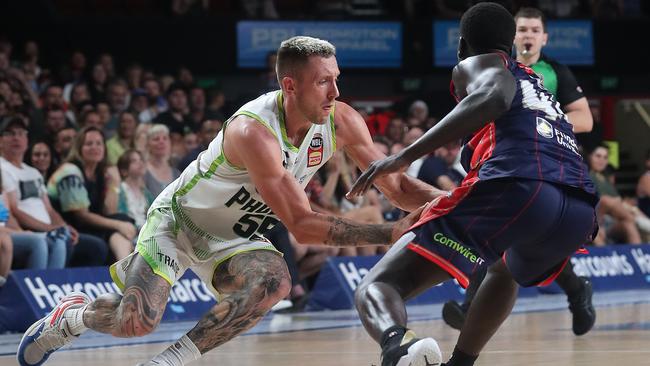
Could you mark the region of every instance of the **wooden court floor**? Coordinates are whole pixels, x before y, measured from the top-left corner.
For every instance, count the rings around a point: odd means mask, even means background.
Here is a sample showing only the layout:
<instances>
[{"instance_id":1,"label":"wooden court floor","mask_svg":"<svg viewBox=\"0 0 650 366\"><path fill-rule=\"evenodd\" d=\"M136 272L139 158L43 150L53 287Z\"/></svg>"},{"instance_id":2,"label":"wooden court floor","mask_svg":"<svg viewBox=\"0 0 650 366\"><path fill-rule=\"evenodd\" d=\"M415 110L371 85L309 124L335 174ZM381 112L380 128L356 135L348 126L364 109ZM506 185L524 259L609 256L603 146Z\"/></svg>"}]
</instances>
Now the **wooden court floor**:
<instances>
[{"instance_id":1,"label":"wooden court floor","mask_svg":"<svg viewBox=\"0 0 650 366\"><path fill-rule=\"evenodd\" d=\"M607 366L650 365L650 303L598 307L598 322L594 330L582 337L575 337L570 330L570 316L569 310L512 314L484 351L476 365L499 365L503 366L524 365L572 365ZM310 366L369 366L378 364L378 349L360 326L334 329L242 336L214 350L192 365L239 366L263 365L268 366L303 365ZM46 366L72 366L83 365L102 366L133 365L145 361L165 347L165 343L65 351L55 353ZM440 320L430 320L410 324L419 335L430 335L437 339L446 357L453 348L458 332L449 328ZM0 357L0 365L17 365L12 356Z\"/></svg>"}]
</instances>

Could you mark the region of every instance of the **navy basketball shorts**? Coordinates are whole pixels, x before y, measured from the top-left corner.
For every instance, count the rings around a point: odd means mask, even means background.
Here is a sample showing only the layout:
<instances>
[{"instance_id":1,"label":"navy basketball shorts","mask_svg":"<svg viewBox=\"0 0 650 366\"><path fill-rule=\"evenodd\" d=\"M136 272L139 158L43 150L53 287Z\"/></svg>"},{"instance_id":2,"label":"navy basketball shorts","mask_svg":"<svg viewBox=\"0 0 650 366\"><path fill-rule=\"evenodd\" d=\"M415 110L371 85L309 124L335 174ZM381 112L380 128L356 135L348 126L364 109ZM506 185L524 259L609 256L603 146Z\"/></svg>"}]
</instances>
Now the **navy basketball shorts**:
<instances>
[{"instance_id":1,"label":"navy basketball shorts","mask_svg":"<svg viewBox=\"0 0 650 366\"><path fill-rule=\"evenodd\" d=\"M448 196L433 202L422 215L420 221L406 234L413 238L406 247L435 263L457 279L461 286L466 287L473 272L481 265L489 265L503 258L514 279L522 286L547 285L558 275L572 254L590 241L597 230L594 204L588 195L579 190L546 182L516 178L504 178L478 182L459 187Z\"/></svg>"}]
</instances>

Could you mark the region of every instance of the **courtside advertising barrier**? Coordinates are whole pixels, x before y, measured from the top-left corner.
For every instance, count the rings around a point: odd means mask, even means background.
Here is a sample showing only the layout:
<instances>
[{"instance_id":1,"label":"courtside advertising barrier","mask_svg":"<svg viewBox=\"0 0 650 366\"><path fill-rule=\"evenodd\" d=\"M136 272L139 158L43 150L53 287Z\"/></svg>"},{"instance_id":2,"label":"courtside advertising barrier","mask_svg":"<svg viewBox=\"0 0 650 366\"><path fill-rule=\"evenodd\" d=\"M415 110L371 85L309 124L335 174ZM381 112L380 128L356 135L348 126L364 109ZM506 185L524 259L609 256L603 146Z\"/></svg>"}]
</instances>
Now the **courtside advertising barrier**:
<instances>
[{"instance_id":1,"label":"courtside advertising barrier","mask_svg":"<svg viewBox=\"0 0 650 366\"><path fill-rule=\"evenodd\" d=\"M650 289L650 245L634 246L622 245L599 248L589 247L589 254L576 254L571 260L577 275L591 278L595 291L605 291L629 289ZM354 307L354 291L368 271L380 260L382 256L369 256L367 257L335 257L329 258L320 273L310 297L309 307L313 309L348 309ZM443 303L451 299L462 300L464 291L454 280L433 287L410 301L409 304ZM558 293L562 290L554 283L546 287L520 288L519 297L537 296L541 293Z\"/></svg>"},{"instance_id":2,"label":"courtside advertising barrier","mask_svg":"<svg viewBox=\"0 0 650 366\"><path fill-rule=\"evenodd\" d=\"M80 291L85 293L93 299L100 295L107 293L122 293L113 282L106 267L89 267L52 270L16 270L11 273L6 284L0 290L0 332L7 331L24 331L34 322L50 312L61 297L73 291ZM163 316L163 321L197 320L216 303L213 295L198 277L192 271L187 271L183 277L172 287L167 308Z\"/></svg>"},{"instance_id":3,"label":"courtside advertising barrier","mask_svg":"<svg viewBox=\"0 0 650 366\"><path fill-rule=\"evenodd\" d=\"M6 284L0 288L0 332L11 331L22 331L49 312L61 297L73 291L82 291L94 299L104 293L121 293L111 279L107 268L102 267L54 270L16 270L11 273ZM577 275L591 277L595 291L605 291L629 289L650 289L650 245L635 246L621 245L601 248L589 247L589 254L577 254L571 259ZM321 270L310 296L308 307L312 310L352 309L354 305L354 291L371 268L380 260L381 256L360 257L330 257ZM187 271L183 277L172 287L167 308L162 321L196 321L215 304L214 296L193 272ZM421 304L442 303L450 299L462 300L464 291L455 281L449 281L426 291L408 304ZM521 288L519 296L536 296L542 293L560 292L556 284L542 288Z\"/></svg>"}]
</instances>

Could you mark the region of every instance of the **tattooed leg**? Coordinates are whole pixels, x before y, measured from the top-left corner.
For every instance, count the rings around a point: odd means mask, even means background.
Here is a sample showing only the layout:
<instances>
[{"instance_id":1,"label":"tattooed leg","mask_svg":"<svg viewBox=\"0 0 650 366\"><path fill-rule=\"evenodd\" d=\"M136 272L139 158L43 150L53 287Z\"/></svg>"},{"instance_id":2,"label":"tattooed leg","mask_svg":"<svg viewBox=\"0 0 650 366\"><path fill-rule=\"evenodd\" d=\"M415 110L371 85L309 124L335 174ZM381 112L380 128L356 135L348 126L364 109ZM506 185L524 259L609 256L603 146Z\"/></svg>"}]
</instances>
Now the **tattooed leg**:
<instances>
[{"instance_id":1,"label":"tattooed leg","mask_svg":"<svg viewBox=\"0 0 650 366\"><path fill-rule=\"evenodd\" d=\"M168 282L160 276L155 274L150 267L141 256L137 255L128 271L125 290L123 296L115 294L105 294L99 297L89 305L83 315L84 324L89 328L104 333L108 333L118 337L136 337L148 334L156 328L163 315L169 294L170 286Z\"/></svg>"},{"instance_id":2,"label":"tattooed leg","mask_svg":"<svg viewBox=\"0 0 650 366\"><path fill-rule=\"evenodd\" d=\"M288 295L291 287L291 281L285 261L279 254L265 250L256 250L235 255L217 267L213 277L213 286L226 297L209 311L187 335L202 354L226 342L255 325L271 308L275 304Z\"/></svg>"}]
</instances>

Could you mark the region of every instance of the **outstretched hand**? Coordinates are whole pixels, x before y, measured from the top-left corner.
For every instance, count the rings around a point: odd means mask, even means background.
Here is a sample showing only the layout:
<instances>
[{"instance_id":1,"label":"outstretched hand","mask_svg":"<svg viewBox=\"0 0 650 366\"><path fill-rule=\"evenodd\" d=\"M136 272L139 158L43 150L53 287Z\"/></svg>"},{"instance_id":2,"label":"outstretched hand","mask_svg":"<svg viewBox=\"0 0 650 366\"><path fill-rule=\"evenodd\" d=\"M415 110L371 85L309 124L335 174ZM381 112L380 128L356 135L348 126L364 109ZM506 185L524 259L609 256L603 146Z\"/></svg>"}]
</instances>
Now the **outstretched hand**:
<instances>
[{"instance_id":1,"label":"outstretched hand","mask_svg":"<svg viewBox=\"0 0 650 366\"><path fill-rule=\"evenodd\" d=\"M378 178L385 175L405 169L410 165L408 161L398 154L387 157L383 159L372 162L368 168L360 175L346 195L347 198L351 198L362 195L369 190L374 181Z\"/></svg>"}]
</instances>

